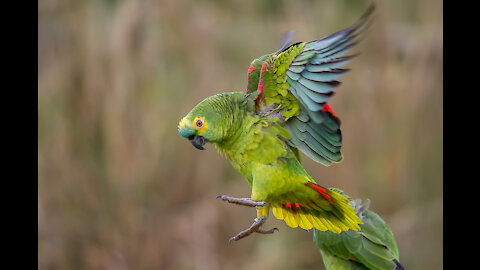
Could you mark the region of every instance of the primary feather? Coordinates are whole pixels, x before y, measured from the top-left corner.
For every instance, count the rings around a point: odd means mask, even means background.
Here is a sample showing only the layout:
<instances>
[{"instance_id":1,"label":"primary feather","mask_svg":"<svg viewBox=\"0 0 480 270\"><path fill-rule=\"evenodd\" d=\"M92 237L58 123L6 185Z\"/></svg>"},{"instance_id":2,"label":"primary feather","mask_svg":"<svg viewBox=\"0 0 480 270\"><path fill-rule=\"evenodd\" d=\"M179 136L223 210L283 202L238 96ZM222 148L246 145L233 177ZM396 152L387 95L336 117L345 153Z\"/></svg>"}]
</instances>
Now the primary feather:
<instances>
[{"instance_id":1,"label":"primary feather","mask_svg":"<svg viewBox=\"0 0 480 270\"><path fill-rule=\"evenodd\" d=\"M258 92L257 103L257 112L265 113L275 111L275 115L284 123L286 129L292 134L291 143L310 158L326 166L343 161L343 156L340 150L342 143L342 138L339 119L330 107L327 102L334 94L334 89L341 84L338 79L350 69L340 69L355 56L343 56L359 41L360 35L365 29L370 15L374 9L373 4L365 13L357 23L350 27L321 39L308 42L298 42L280 51L266 55L254 60L249 68L247 93Z\"/></svg>"}]
</instances>

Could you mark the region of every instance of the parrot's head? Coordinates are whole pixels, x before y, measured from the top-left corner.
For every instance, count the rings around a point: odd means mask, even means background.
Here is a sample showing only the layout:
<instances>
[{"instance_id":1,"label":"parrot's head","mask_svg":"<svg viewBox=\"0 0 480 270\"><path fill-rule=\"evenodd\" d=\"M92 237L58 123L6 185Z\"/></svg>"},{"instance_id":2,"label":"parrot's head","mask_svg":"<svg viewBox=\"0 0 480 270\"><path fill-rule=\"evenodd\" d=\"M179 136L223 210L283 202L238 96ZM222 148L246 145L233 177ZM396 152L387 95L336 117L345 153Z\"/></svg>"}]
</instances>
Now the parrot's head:
<instances>
[{"instance_id":1,"label":"parrot's head","mask_svg":"<svg viewBox=\"0 0 480 270\"><path fill-rule=\"evenodd\" d=\"M203 146L206 142L215 143L221 141L225 137L228 132L229 123L226 119L230 119L231 110L225 110L226 101L228 100L228 96L225 92L221 94L218 94L205 99L192 109L178 124L178 131L183 137L188 139L195 148L202 150L206 150Z\"/></svg>"}]
</instances>

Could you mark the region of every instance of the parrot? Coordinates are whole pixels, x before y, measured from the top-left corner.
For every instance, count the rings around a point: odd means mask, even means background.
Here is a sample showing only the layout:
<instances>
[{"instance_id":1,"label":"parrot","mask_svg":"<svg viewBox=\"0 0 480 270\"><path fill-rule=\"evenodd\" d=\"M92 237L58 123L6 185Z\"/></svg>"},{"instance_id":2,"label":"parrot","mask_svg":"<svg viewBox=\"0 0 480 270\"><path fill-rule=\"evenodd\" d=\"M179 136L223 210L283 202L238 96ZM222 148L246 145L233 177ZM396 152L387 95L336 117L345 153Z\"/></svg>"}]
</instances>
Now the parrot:
<instances>
[{"instance_id":1,"label":"parrot","mask_svg":"<svg viewBox=\"0 0 480 270\"><path fill-rule=\"evenodd\" d=\"M291 228L301 228L307 230L329 231L336 234L349 230L359 231L362 222L346 197L334 190L326 188L317 183L306 171L300 163L300 152L315 161L325 166L341 162L344 156L340 150L342 143L342 137L339 118L327 102L334 94L333 90L341 84L337 79L349 70L340 68L352 60L356 55L344 55L357 44L368 23L374 8L373 3L356 23L349 27L320 39L288 45L294 32L288 33L277 51L254 59L249 66L247 74L247 87L245 91L224 92L205 98L181 119L177 127L180 135L188 140L196 149L203 150L206 143L211 143L247 181L251 190L251 197L237 198L225 195L218 195L222 200L231 203L255 208L257 215L250 227L231 237L229 241L237 241L254 233L273 234L278 228L266 229L262 227L266 220L271 209L275 218L282 220Z\"/></svg>"},{"instance_id":2,"label":"parrot","mask_svg":"<svg viewBox=\"0 0 480 270\"><path fill-rule=\"evenodd\" d=\"M313 230L313 236L314 242L320 250L326 269L345 270L375 269L384 270L390 269L403 270L404 268L399 261L399 252L392 231L381 217L374 212L368 209L370 200L366 199L362 206L361 199L353 200L341 190L336 188L330 188L350 199L350 203L357 211L357 215L364 222L360 226L360 231L349 230L336 234L329 231L325 231Z\"/></svg>"}]
</instances>

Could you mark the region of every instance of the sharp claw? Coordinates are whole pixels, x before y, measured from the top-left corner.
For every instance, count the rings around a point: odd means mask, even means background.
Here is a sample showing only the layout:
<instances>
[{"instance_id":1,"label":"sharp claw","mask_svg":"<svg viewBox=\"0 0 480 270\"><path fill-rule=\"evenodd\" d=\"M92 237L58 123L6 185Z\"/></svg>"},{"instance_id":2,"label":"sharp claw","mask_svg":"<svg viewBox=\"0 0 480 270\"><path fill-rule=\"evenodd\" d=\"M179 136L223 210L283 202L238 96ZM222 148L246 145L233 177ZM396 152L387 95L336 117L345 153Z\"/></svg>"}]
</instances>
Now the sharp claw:
<instances>
[{"instance_id":1,"label":"sharp claw","mask_svg":"<svg viewBox=\"0 0 480 270\"><path fill-rule=\"evenodd\" d=\"M246 237L255 232L260 233L274 233L270 231L272 230L266 231L260 228L262 226L266 219L266 216L262 216L262 217L254 219L254 223L247 229L243 231L242 231L235 236L229 239L229 244L232 240L237 241Z\"/></svg>"},{"instance_id":2,"label":"sharp claw","mask_svg":"<svg viewBox=\"0 0 480 270\"><path fill-rule=\"evenodd\" d=\"M231 237L228 242L230 244L232 240L236 241L235 237Z\"/></svg>"},{"instance_id":3,"label":"sharp claw","mask_svg":"<svg viewBox=\"0 0 480 270\"><path fill-rule=\"evenodd\" d=\"M279 231L279 229L275 228L267 230L262 229L261 227L268 217L262 216L254 219L254 223L247 229L239 233L235 236L229 239L229 244L232 241L237 241L246 237L255 232L262 234L272 234L276 231ZM225 201L236 204L252 207L269 207L268 203L264 201L256 201L251 198L237 198L231 197L224 195L216 195L216 199L220 198Z\"/></svg>"}]
</instances>

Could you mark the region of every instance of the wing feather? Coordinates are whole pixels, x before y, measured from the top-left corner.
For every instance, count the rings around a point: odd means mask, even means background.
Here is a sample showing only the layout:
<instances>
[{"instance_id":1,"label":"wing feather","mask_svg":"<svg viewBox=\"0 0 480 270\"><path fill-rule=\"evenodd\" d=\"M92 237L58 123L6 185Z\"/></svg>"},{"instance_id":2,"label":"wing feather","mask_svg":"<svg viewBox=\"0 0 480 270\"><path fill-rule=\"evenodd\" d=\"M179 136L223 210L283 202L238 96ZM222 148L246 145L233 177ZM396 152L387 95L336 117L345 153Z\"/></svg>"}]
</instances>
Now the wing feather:
<instances>
[{"instance_id":1,"label":"wing feather","mask_svg":"<svg viewBox=\"0 0 480 270\"><path fill-rule=\"evenodd\" d=\"M364 223L360 225L360 231L347 230L337 234L327 231L314 230L314 241L319 248L323 255L325 253L336 257L338 261L342 260L346 262L355 262L355 269L364 269L363 267L370 269L405 269L399 262L398 250L391 230L379 215L367 209L364 209L356 215L361 215ZM324 257L325 264L329 270L328 264ZM355 200L350 203L356 204Z\"/></svg>"},{"instance_id":2,"label":"wing feather","mask_svg":"<svg viewBox=\"0 0 480 270\"><path fill-rule=\"evenodd\" d=\"M333 70L317 72L313 72L306 70L304 70L301 74L301 76L314 81L325 82L334 81L338 78L350 70L348 69L331 69Z\"/></svg>"},{"instance_id":3,"label":"wing feather","mask_svg":"<svg viewBox=\"0 0 480 270\"><path fill-rule=\"evenodd\" d=\"M280 112L286 128L292 135L290 142L301 151L314 160L328 166L332 163L340 162L343 158L340 150L342 143L342 139L339 120L329 107L325 107L331 97L335 94L334 90L341 85L340 78L350 70L342 67L351 61L357 54L345 56L361 39L363 34L367 28L370 16L375 8L372 4L359 20L350 27L327 36L321 39L305 42L299 42L287 47L283 44L284 49L268 56L264 61L261 70L256 68L255 72L260 72L257 91L261 93L257 99L258 113L270 113L261 108L274 108ZM270 106L275 104L279 106Z\"/></svg>"},{"instance_id":4,"label":"wing feather","mask_svg":"<svg viewBox=\"0 0 480 270\"><path fill-rule=\"evenodd\" d=\"M358 55L357 53L357 55L353 55L349 56L336 58L329 61L325 61L321 63L317 64L310 63L305 65L306 70L313 72L321 72L334 70L349 63L352 59ZM304 67L302 66L297 66L300 67ZM303 69L300 70L303 71Z\"/></svg>"}]
</instances>

